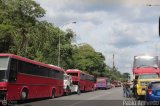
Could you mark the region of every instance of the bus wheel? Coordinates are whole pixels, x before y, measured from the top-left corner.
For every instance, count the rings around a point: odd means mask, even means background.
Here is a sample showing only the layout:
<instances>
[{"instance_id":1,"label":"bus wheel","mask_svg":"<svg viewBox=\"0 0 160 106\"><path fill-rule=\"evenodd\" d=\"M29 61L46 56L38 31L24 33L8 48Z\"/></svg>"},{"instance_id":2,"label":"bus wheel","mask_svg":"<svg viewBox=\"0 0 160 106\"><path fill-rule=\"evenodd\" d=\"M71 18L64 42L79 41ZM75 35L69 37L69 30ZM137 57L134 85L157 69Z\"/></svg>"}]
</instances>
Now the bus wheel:
<instances>
[{"instance_id":1,"label":"bus wheel","mask_svg":"<svg viewBox=\"0 0 160 106\"><path fill-rule=\"evenodd\" d=\"M27 100L28 95L28 91L29 90L26 89L22 90L21 97L21 99L24 100L22 101Z\"/></svg>"},{"instance_id":2,"label":"bus wheel","mask_svg":"<svg viewBox=\"0 0 160 106\"><path fill-rule=\"evenodd\" d=\"M52 97L52 99L55 98L55 90L53 88L52 93L51 99Z\"/></svg>"}]
</instances>

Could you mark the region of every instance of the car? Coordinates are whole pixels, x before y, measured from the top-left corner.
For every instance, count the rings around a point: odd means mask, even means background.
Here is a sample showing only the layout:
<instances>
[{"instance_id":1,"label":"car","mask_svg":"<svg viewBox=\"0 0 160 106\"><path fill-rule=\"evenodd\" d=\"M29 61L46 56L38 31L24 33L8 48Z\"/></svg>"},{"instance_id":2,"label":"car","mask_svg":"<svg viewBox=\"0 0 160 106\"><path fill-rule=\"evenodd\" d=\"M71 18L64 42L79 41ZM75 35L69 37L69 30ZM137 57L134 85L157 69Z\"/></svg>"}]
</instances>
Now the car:
<instances>
[{"instance_id":1,"label":"car","mask_svg":"<svg viewBox=\"0 0 160 106\"><path fill-rule=\"evenodd\" d=\"M155 82L150 82L147 87L146 90L145 101L160 101L160 81L153 81Z\"/></svg>"}]
</instances>

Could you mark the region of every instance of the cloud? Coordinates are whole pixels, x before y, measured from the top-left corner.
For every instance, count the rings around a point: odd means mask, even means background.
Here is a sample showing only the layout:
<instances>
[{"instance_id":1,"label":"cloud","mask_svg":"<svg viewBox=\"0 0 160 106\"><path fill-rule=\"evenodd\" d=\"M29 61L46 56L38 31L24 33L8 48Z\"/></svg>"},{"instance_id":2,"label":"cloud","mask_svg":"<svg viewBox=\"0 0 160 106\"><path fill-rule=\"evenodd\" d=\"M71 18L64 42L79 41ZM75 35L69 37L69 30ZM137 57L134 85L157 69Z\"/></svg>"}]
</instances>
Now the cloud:
<instances>
[{"instance_id":1,"label":"cloud","mask_svg":"<svg viewBox=\"0 0 160 106\"><path fill-rule=\"evenodd\" d=\"M149 7L145 4L160 4L160 1L156 0L100 0L102 1L96 0L84 0L86 1L78 0L35 0L41 4L43 8L47 11L44 19L55 24L57 26L63 26L62 30L67 28L67 27L71 28L76 33L77 37L76 39L77 43L87 43L94 47L98 51L102 52L106 58L106 63L112 66L112 55L115 54L115 62L118 68L122 72L131 72L131 65L133 62L133 56L147 53L156 55L160 49L160 46L155 47L155 43L157 45L159 44L158 40L158 29L159 7ZM73 21L77 21L76 25L67 24Z\"/></svg>"}]
</instances>

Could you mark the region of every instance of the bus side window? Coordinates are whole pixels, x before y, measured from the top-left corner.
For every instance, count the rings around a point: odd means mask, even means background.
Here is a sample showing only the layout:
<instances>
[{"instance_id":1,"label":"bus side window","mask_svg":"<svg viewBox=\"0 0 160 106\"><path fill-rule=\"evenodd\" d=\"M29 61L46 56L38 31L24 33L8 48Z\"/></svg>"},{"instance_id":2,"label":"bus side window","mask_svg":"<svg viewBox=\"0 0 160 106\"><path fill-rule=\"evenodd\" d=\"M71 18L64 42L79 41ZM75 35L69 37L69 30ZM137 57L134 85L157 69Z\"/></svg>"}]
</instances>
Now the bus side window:
<instances>
[{"instance_id":1,"label":"bus side window","mask_svg":"<svg viewBox=\"0 0 160 106\"><path fill-rule=\"evenodd\" d=\"M17 61L13 59L11 59L10 70L9 77L9 81L12 82L16 81L17 79Z\"/></svg>"}]
</instances>

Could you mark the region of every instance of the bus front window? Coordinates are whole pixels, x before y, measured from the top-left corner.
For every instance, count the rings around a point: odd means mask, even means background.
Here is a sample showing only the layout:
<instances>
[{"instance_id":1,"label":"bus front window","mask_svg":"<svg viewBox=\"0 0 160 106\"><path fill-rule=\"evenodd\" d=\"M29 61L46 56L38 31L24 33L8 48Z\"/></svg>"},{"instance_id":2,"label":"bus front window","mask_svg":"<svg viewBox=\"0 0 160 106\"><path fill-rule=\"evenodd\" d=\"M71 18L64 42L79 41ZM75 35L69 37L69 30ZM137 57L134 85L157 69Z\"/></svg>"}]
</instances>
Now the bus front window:
<instances>
[{"instance_id":1,"label":"bus front window","mask_svg":"<svg viewBox=\"0 0 160 106\"><path fill-rule=\"evenodd\" d=\"M6 81L6 72L8 69L9 57L0 57L0 81Z\"/></svg>"},{"instance_id":2,"label":"bus front window","mask_svg":"<svg viewBox=\"0 0 160 106\"><path fill-rule=\"evenodd\" d=\"M142 74L144 75L141 75L140 74L139 79L148 79L159 78L158 74Z\"/></svg>"},{"instance_id":3,"label":"bus front window","mask_svg":"<svg viewBox=\"0 0 160 106\"><path fill-rule=\"evenodd\" d=\"M78 74L79 73L67 73L72 76L76 76L77 78Z\"/></svg>"}]
</instances>

